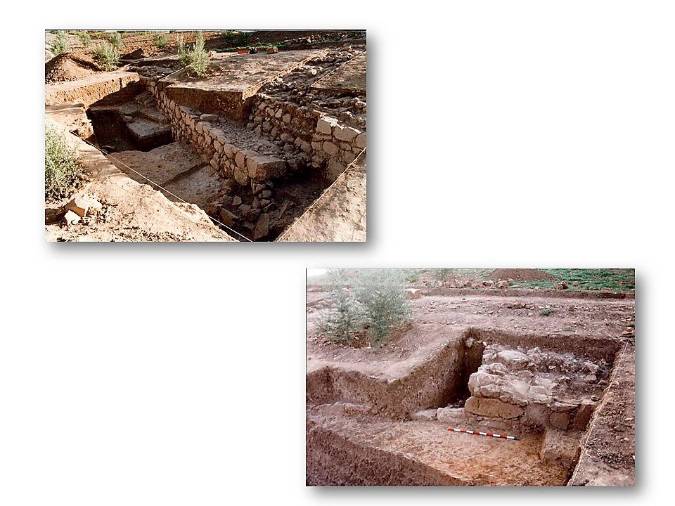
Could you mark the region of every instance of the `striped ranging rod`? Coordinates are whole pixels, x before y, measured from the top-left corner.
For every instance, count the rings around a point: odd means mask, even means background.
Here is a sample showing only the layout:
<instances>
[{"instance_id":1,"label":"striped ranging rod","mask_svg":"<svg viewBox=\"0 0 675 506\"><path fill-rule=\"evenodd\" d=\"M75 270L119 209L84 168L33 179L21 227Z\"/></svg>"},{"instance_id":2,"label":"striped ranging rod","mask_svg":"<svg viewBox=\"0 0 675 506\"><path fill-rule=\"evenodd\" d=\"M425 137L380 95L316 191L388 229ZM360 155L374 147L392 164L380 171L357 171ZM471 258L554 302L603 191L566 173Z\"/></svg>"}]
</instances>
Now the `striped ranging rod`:
<instances>
[{"instance_id":1,"label":"striped ranging rod","mask_svg":"<svg viewBox=\"0 0 675 506\"><path fill-rule=\"evenodd\" d=\"M517 440L516 436L501 434L486 432L475 431L467 429L449 427L448 430L449 431L464 433L475 435L512 440Z\"/></svg>"}]
</instances>

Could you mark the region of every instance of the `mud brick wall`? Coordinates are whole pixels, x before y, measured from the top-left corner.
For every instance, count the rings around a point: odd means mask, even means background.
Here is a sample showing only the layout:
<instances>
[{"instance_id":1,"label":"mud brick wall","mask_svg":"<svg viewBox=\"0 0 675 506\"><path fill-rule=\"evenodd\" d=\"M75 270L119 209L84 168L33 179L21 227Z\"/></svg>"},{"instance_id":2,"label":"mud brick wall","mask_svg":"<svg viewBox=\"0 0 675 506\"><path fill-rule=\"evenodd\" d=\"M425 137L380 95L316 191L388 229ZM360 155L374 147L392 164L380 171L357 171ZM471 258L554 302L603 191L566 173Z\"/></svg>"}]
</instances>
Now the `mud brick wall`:
<instances>
[{"instance_id":1,"label":"mud brick wall","mask_svg":"<svg viewBox=\"0 0 675 506\"><path fill-rule=\"evenodd\" d=\"M257 134L266 136L272 140L294 145L302 149L311 159L311 165L315 168L327 167L329 176L335 178L352 162L367 145L367 133L342 124L337 119L308 108L277 100L261 94L253 102L248 127L254 129Z\"/></svg>"},{"instance_id":2,"label":"mud brick wall","mask_svg":"<svg viewBox=\"0 0 675 506\"><path fill-rule=\"evenodd\" d=\"M212 115L205 114L185 106L178 105L162 90L152 80L146 84L153 95L161 112L169 119L175 140L191 145L200 155L204 161L208 163L226 178L234 178L240 185L246 185L253 181L262 182L283 175L287 169L286 162L282 160L237 147L230 143L224 131L209 121Z\"/></svg>"}]
</instances>

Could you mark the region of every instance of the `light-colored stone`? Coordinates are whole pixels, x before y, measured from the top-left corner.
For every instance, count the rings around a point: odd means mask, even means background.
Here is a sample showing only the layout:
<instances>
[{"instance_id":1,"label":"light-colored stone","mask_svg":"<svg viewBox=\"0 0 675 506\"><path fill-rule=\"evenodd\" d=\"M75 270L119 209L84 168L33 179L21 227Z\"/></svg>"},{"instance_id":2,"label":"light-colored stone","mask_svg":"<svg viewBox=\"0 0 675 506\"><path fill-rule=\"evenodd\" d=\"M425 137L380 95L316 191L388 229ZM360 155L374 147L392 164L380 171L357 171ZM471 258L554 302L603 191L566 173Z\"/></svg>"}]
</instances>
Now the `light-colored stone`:
<instances>
[{"instance_id":1,"label":"light-colored stone","mask_svg":"<svg viewBox=\"0 0 675 506\"><path fill-rule=\"evenodd\" d=\"M74 212L70 210L69 210L63 215L63 220L66 225L73 225L79 223L80 219L81 219L79 215Z\"/></svg>"},{"instance_id":2,"label":"light-colored stone","mask_svg":"<svg viewBox=\"0 0 675 506\"><path fill-rule=\"evenodd\" d=\"M337 125L337 119L328 116L324 116L318 119L316 130L317 132L322 134L331 135L333 126Z\"/></svg>"},{"instance_id":3,"label":"light-colored stone","mask_svg":"<svg viewBox=\"0 0 675 506\"><path fill-rule=\"evenodd\" d=\"M101 210L102 206L96 199L87 195L76 195L65 205L65 209L72 211L80 217L84 217L88 214L90 210Z\"/></svg>"},{"instance_id":4,"label":"light-colored stone","mask_svg":"<svg viewBox=\"0 0 675 506\"><path fill-rule=\"evenodd\" d=\"M337 125L333 130L333 135L337 140L349 143L356 138L356 137L360 132L352 127Z\"/></svg>"},{"instance_id":5,"label":"light-colored stone","mask_svg":"<svg viewBox=\"0 0 675 506\"><path fill-rule=\"evenodd\" d=\"M465 402L465 410L470 413L481 416L502 418L507 419L512 419L521 416L524 412L523 407L505 403L497 399L489 399L472 396Z\"/></svg>"},{"instance_id":6,"label":"light-colored stone","mask_svg":"<svg viewBox=\"0 0 675 506\"><path fill-rule=\"evenodd\" d=\"M425 409L427 410L422 410L412 414L411 418L414 420L421 420L428 421L435 420L437 411L436 409Z\"/></svg>"},{"instance_id":7,"label":"light-colored stone","mask_svg":"<svg viewBox=\"0 0 675 506\"><path fill-rule=\"evenodd\" d=\"M450 424L458 423L462 423L465 419L465 413L464 408L455 408L446 407L442 408L438 408L436 414L436 419L439 421Z\"/></svg>"},{"instance_id":8,"label":"light-colored stone","mask_svg":"<svg viewBox=\"0 0 675 506\"><path fill-rule=\"evenodd\" d=\"M516 350L504 350L497 353L497 360L501 362L507 366L516 369L522 369L526 367L530 361L529 357L525 354Z\"/></svg>"}]
</instances>

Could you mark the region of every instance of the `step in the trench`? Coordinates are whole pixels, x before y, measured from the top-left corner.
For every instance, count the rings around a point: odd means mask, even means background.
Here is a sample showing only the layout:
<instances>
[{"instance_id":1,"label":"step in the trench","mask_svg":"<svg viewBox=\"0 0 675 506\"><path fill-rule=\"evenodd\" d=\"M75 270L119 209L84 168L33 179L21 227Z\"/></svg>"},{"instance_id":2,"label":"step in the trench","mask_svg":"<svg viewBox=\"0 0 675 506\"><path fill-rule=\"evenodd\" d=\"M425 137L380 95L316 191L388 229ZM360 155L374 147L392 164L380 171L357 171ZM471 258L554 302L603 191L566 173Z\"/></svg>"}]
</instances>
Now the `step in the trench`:
<instances>
[{"instance_id":1,"label":"step in the trench","mask_svg":"<svg viewBox=\"0 0 675 506\"><path fill-rule=\"evenodd\" d=\"M170 127L166 124L158 123L154 121L143 118L135 118L125 121L128 130L135 142L142 148L150 148L171 142L172 136Z\"/></svg>"},{"instance_id":2,"label":"step in the trench","mask_svg":"<svg viewBox=\"0 0 675 506\"><path fill-rule=\"evenodd\" d=\"M244 186L254 183L264 183L283 176L302 167L304 160L299 152L285 150L274 142L259 136L253 131L229 119L213 114L205 114L185 106L175 106L172 110L164 111L172 117L172 123L177 139L191 143L213 167L220 171L224 177L233 179L240 185Z\"/></svg>"},{"instance_id":3,"label":"step in the trench","mask_svg":"<svg viewBox=\"0 0 675 506\"><path fill-rule=\"evenodd\" d=\"M138 149L147 150L172 142L172 135L171 128L164 115L155 108L132 101L119 105L113 105L93 106L88 110L93 117L103 114L113 114L124 129L123 135L127 135Z\"/></svg>"}]
</instances>

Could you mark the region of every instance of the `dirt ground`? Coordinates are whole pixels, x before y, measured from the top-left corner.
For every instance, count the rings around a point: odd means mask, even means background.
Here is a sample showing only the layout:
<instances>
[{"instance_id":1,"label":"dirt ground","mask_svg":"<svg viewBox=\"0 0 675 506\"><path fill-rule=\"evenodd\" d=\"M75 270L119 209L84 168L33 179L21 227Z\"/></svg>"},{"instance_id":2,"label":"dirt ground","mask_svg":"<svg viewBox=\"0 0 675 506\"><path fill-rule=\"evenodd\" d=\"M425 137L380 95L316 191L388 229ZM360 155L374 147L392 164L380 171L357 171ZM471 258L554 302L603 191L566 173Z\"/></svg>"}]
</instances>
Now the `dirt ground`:
<instances>
[{"instance_id":1,"label":"dirt ground","mask_svg":"<svg viewBox=\"0 0 675 506\"><path fill-rule=\"evenodd\" d=\"M434 289L409 289L412 310L411 323L382 347L354 347L333 342L320 331L319 321L332 304L326 287L309 285L307 294L308 454L308 484L336 484L575 485L632 485L635 479L635 311L633 293L624 294L625 298L604 299L598 293L580 292L561 297L559 291L504 291L473 289L471 294L433 295ZM607 363L612 371L608 377L599 375L592 392L605 392L600 396L593 395L594 414L580 431L523 425L497 417L471 415L464 406L464 398L449 395L464 387L471 370L458 377L447 374L448 368L461 368L468 341L526 352L558 353L567 360ZM464 434L449 434L446 428L454 422L475 430L504 430L519 435L518 444ZM441 412L450 414L441 423Z\"/></svg>"}]
</instances>

